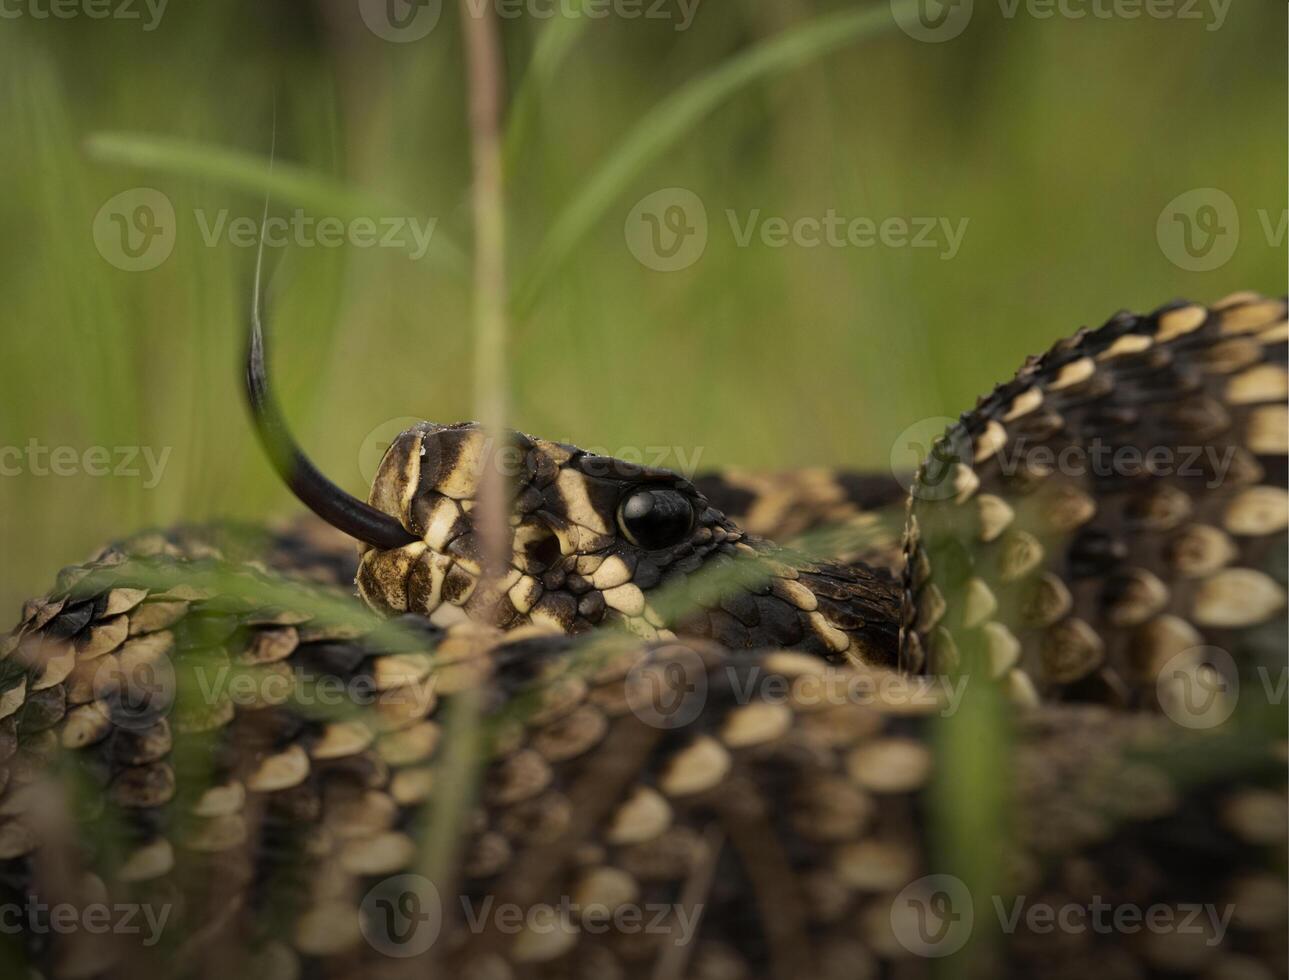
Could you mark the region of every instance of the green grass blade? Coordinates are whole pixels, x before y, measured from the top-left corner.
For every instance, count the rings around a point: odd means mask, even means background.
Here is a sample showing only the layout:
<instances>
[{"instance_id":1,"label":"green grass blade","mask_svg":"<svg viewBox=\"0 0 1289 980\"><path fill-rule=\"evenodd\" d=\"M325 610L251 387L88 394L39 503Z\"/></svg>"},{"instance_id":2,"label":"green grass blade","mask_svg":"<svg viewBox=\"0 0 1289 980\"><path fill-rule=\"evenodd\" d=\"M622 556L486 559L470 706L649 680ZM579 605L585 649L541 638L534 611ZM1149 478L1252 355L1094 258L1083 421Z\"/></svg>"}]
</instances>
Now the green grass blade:
<instances>
[{"instance_id":1,"label":"green grass blade","mask_svg":"<svg viewBox=\"0 0 1289 980\"><path fill-rule=\"evenodd\" d=\"M648 113L627 136L557 218L514 296L515 315L522 317L531 311L544 285L615 200L640 172L715 108L752 82L806 64L848 43L862 40L896 24L895 15L900 6L912 7L916 0L900 4L877 3L860 10L825 16L771 38L679 89Z\"/></svg>"},{"instance_id":2,"label":"green grass blade","mask_svg":"<svg viewBox=\"0 0 1289 980\"><path fill-rule=\"evenodd\" d=\"M590 19L586 14L590 0L577 0L577 9L564 11L545 25L538 36L531 62L517 89L508 116L503 149L503 164L507 175L514 173L528 135L536 119L538 101L549 88L561 64L585 31Z\"/></svg>"},{"instance_id":3,"label":"green grass blade","mask_svg":"<svg viewBox=\"0 0 1289 980\"><path fill-rule=\"evenodd\" d=\"M353 189L298 166L240 151L179 138L127 132L98 132L87 138L86 149L92 160L125 165L154 171L209 180L216 184L259 195L270 193L272 198L347 220L362 217L372 218L409 216L412 211L393 200ZM436 225L426 257L450 272L461 274L469 267L464 252ZM411 248L414 243L406 240L404 246Z\"/></svg>"}]
</instances>

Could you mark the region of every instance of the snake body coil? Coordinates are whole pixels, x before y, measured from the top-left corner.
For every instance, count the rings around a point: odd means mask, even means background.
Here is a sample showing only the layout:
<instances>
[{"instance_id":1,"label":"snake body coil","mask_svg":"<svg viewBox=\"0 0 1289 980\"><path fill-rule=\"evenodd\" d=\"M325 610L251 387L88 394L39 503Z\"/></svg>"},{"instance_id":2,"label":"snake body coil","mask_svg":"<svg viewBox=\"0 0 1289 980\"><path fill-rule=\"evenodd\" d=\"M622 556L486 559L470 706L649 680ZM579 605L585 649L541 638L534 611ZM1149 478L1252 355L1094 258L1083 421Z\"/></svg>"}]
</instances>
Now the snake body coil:
<instances>
[{"instance_id":1,"label":"snake body coil","mask_svg":"<svg viewBox=\"0 0 1289 980\"><path fill-rule=\"evenodd\" d=\"M315 522L263 534L249 544L229 529L183 529L131 539L64 573L0 647L0 905L28 917L10 958L52 979L142 975L355 978L825 978L971 976L1284 977L1284 708L1256 678L1285 666L1286 304L1240 295L1209 309L1178 304L1146 317L1121 316L1052 349L962 417L920 473L909 502L904 569L881 568L893 545L863 506L892 499L889 481L804 475L776 480L742 474L693 482L518 434L507 436L505 567L490 567L475 524L483 437L475 426L416 426L391 446L371 493L361 528L375 527L356 567ZM857 564L808 557L758 535L799 534L841 520L869 533ZM156 932L53 927L51 909L150 909ZM996 763L997 802L953 795L975 750ZM1215 677L1241 683L1238 706L1229 696L1188 716L1186 691ZM956 830L987 813L997 819L970 854L952 848ZM1052 930L1032 908L1082 911L1084 927ZM1173 453L1174 472L1121 465L1158 447ZM958 733L1009 729L1013 740L954 748ZM1193 446L1212 450L1193 474L1176 468ZM1124 909L1172 924L1129 929ZM1116 461L1105 471L1090 460L1099 445ZM345 595L355 574L364 609Z\"/></svg>"}]
</instances>

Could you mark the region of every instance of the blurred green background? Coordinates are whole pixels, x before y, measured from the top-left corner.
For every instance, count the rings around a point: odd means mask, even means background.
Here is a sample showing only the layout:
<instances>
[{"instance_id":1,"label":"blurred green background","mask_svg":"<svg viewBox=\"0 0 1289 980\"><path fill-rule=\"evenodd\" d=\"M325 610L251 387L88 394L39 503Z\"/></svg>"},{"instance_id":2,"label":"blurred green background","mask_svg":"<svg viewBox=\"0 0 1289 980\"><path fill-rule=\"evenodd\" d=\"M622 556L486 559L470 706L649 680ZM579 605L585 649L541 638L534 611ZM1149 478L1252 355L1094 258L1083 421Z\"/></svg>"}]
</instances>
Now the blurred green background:
<instances>
[{"instance_id":1,"label":"blurred green background","mask_svg":"<svg viewBox=\"0 0 1289 980\"><path fill-rule=\"evenodd\" d=\"M1280 223L1286 206L1286 5L1261 1L1231 4L1219 29L1211 4L1195 7L1206 19L1039 18L979 0L966 31L947 43L921 43L893 26L883 0L872 7L882 27L785 73L752 79L626 180L514 322L507 353L513 426L606 451L675 446L670 459L771 468L833 463L885 470L900 434L919 419L955 414L1056 339L1125 307L1148 309L1179 294L1209 301L1236 289L1285 290L1286 252ZM0 205L3 353L0 599L10 611L104 541L147 525L230 516L257 519L293 509L250 435L241 401L239 363L253 252L224 235L207 245L202 226L258 215L276 102L279 215L437 218L432 252L299 243L272 249L274 370L296 432L326 473L362 494L361 448L388 419L412 415L448 422L473 416L469 274L444 243L470 251L469 170L459 13L450 0L427 37L395 44L366 27L358 1L169 3L152 30L143 4L140 20L38 17L49 0L14 0L0 24ZM511 275L524 283L557 217L603 172L604 163L659 103L778 33L857 6L816 0L706 1L683 31L679 3L661 4L662 18L504 19L508 91L518 98L507 148ZM727 219L824 217L830 210L845 219L936 218L966 228L952 259L940 248L740 245ZM636 202L666 187L692 191L710 219L706 251L685 269L661 272L636 259L624 230ZM1232 258L1216 270L1190 271L1171 261L1156 228L1172 200L1196 188L1217 188L1234 202L1242 230ZM110 262L110 200L138 188L155 188L173 208L173 251L154 268L127 272ZM95 446L139 475L87 474L85 451ZM122 159L142 135L172 139L146 166ZM29 446L63 452L58 473ZM130 461L115 447L147 447L159 478L142 454Z\"/></svg>"}]
</instances>

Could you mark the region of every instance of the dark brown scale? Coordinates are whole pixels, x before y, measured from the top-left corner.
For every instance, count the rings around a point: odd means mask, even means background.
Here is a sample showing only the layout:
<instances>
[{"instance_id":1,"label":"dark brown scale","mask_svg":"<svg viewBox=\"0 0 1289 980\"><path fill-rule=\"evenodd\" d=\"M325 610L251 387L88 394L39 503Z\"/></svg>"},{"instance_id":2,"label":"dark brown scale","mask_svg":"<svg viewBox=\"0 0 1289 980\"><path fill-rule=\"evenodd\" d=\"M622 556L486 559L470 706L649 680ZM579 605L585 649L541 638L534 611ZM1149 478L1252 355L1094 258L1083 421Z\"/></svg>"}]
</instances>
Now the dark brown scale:
<instances>
[{"instance_id":1,"label":"dark brown scale","mask_svg":"<svg viewBox=\"0 0 1289 980\"><path fill-rule=\"evenodd\" d=\"M515 503L516 509L523 513L530 513L538 509L542 504L543 500L539 491L533 487L526 487L515 499Z\"/></svg>"},{"instance_id":2,"label":"dark brown scale","mask_svg":"<svg viewBox=\"0 0 1289 980\"><path fill-rule=\"evenodd\" d=\"M745 627L751 629L760 626L760 614L758 605L753 596L746 593L741 592L722 597L720 601L720 609L737 619Z\"/></svg>"},{"instance_id":3,"label":"dark brown scale","mask_svg":"<svg viewBox=\"0 0 1289 980\"><path fill-rule=\"evenodd\" d=\"M799 612L778 600L765 597L757 597L756 601L758 608L760 628L772 644L788 647L793 646L800 642L803 633Z\"/></svg>"},{"instance_id":4,"label":"dark brown scale","mask_svg":"<svg viewBox=\"0 0 1289 980\"><path fill-rule=\"evenodd\" d=\"M552 459L546 454L531 450L525 456L525 466L534 488L540 491L549 485L558 476L558 468Z\"/></svg>"},{"instance_id":5,"label":"dark brown scale","mask_svg":"<svg viewBox=\"0 0 1289 980\"><path fill-rule=\"evenodd\" d=\"M578 603L578 614L593 625L601 622L605 614L606 606L602 591L594 591L583 596Z\"/></svg>"},{"instance_id":6,"label":"dark brown scale","mask_svg":"<svg viewBox=\"0 0 1289 980\"><path fill-rule=\"evenodd\" d=\"M869 625L869 621L861 611L828 598L820 598L819 603L819 608L828 618L830 622L845 630L860 630Z\"/></svg>"},{"instance_id":7,"label":"dark brown scale","mask_svg":"<svg viewBox=\"0 0 1289 980\"><path fill-rule=\"evenodd\" d=\"M94 603L86 601L66 606L60 614L52 620L47 629L48 635L53 639L69 639L81 632L90 621L94 614Z\"/></svg>"},{"instance_id":8,"label":"dark brown scale","mask_svg":"<svg viewBox=\"0 0 1289 980\"><path fill-rule=\"evenodd\" d=\"M446 546L446 553L451 557L463 559L474 564L481 564L483 559L483 546L478 534L471 532L456 537Z\"/></svg>"},{"instance_id":9,"label":"dark brown scale","mask_svg":"<svg viewBox=\"0 0 1289 980\"><path fill-rule=\"evenodd\" d=\"M590 591L593 587L591 582L579 574L573 573L568 576L563 587L575 595L582 595Z\"/></svg>"},{"instance_id":10,"label":"dark brown scale","mask_svg":"<svg viewBox=\"0 0 1289 980\"><path fill-rule=\"evenodd\" d=\"M460 605L475 586L475 580L470 575L455 564L447 572L442 583L442 600L450 604Z\"/></svg>"},{"instance_id":11,"label":"dark brown scale","mask_svg":"<svg viewBox=\"0 0 1289 980\"><path fill-rule=\"evenodd\" d=\"M708 636L719 645L731 649L746 649L755 645L753 634L734 616L720 609L707 612L708 628L703 635Z\"/></svg>"},{"instance_id":12,"label":"dark brown scale","mask_svg":"<svg viewBox=\"0 0 1289 980\"><path fill-rule=\"evenodd\" d=\"M140 730L133 728L116 728L105 741L101 750L114 766L139 766L158 761L168 754L173 745L171 727L168 719L162 718L153 726Z\"/></svg>"},{"instance_id":13,"label":"dark brown scale","mask_svg":"<svg viewBox=\"0 0 1289 980\"><path fill-rule=\"evenodd\" d=\"M703 557L695 554L691 554L672 563L671 567L674 571L685 574L696 572L703 566L704 562Z\"/></svg>"},{"instance_id":14,"label":"dark brown scale","mask_svg":"<svg viewBox=\"0 0 1289 980\"><path fill-rule=\"evenodd\" d=\"M428 443L425 451L421 454L419 470L421 486L425 488L432 488L438 485L442 477L456 468L470 436L470 430L464 426L447 426L440 429L440 437Z\"/></svg>"},{"instance_id":15,"label":"dark brown scale","mask_svg":"<svg viewBox=\"0 0 1289 980\"><path fill-rule=\"evenodd\" d=\"M297 661L301 670L307 675L349 677L362 662L366 655L362 648L351 643L325 642L301 645L296 654Z\"/></svg>"},{"instance_id":16,"label":"dark brown scale","mask_svg":"<svg viewBox=\"0 0 1289 980\"><path fill-rule=\"evenodd\" d=\"M657 564L647 559L641 559L636 562L632 578L632 582L644 590L651 589L658 585L661 579L661 570Z\"/></svg>"},{"instance_id":17,"label":"dark brown scale","mask_svg":"<svg viewBox=\"0 0 1289 980\"><path fill-rule=\"evenodd\" d=\"M550 590L554 591L563 587L567 580L568 572L562 567L556 567L550 569L543 574L542 581L544 588Z\"/></svg>"},{"instance_id":18,"label":"dark brown scale","mask_svg":"<svg viewBox=\"0 0 1289 980\"><path fill-rule=\"evenodd\" d=\"M535 608L539 609L552 620L566 627L572 623L576 615L577 609L577 601L571 596L548 590L543 596Z\"/></svg>"},{"instance_id":19,"label":"dark brown scale","mask_svg":"<svg viewBox=\"0 0 1289 980\"><path fill-rule=\"evenodd\" d=\"M1015 437L1020 444L1024 441L1041 443L1053 438L1065 428L1066 423L1062 416L1055 412L1039 410L1019 420L1015 428Z\"/></svg>"}]
</instances>

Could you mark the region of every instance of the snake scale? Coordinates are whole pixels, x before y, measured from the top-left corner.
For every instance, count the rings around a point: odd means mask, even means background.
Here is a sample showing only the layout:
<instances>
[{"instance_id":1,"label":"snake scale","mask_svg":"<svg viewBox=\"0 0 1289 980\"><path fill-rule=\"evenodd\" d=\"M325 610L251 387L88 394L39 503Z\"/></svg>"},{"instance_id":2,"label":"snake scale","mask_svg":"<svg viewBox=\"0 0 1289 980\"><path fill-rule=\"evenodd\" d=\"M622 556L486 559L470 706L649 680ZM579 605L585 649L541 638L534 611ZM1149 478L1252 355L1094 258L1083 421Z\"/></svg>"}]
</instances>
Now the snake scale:
<instances>
[{"instance_id":1,"label":"snake scale","mask_svg":"<svg viewBox=\"0 0 1289 980\"><path fill-rule=\"evenodd\" d=\"M268 393L256 315L247 382L268 454L302 500L362 542L356 563L347 537L313 518L267 529L180 528L133 537L62 573L50 594L29 603L0 652L0 901L6 963L49 979L133 976L296 978L831 978L977 976L1269 978L1286 976L1285 727L1282 678L1286 659L1286 303L1242 293L1207 308L1178 302L1145 316L1122 314L1033 358L950 429L906 491L891 479L810 472L687 479L512 432L494 449L477 425L418 425L393 442L365 505L336 491L296 450ZM841 523L852 533L842 560L771 544ZM484 464L504 467L505 525L488 531L477 506ZM158 929L90 928L87 908L132 909ZM961 769L991 765L996 809ZM1082 909L1081 928L1022 912ZM983 712L984 727L952 727L949 708ZM953 833L985 815L1002 821L974 837ZM903 535L879 515L908 501ZM1213 694L1199 716L1179 714L1197 691ZM489 564L493 538L505 543L505 567ZM983 867L995 893L971 893ZM81 926L55 927L60 908ZM1087 925L1098 908L1112 925Z\"/></svg>"}]
</instances>

